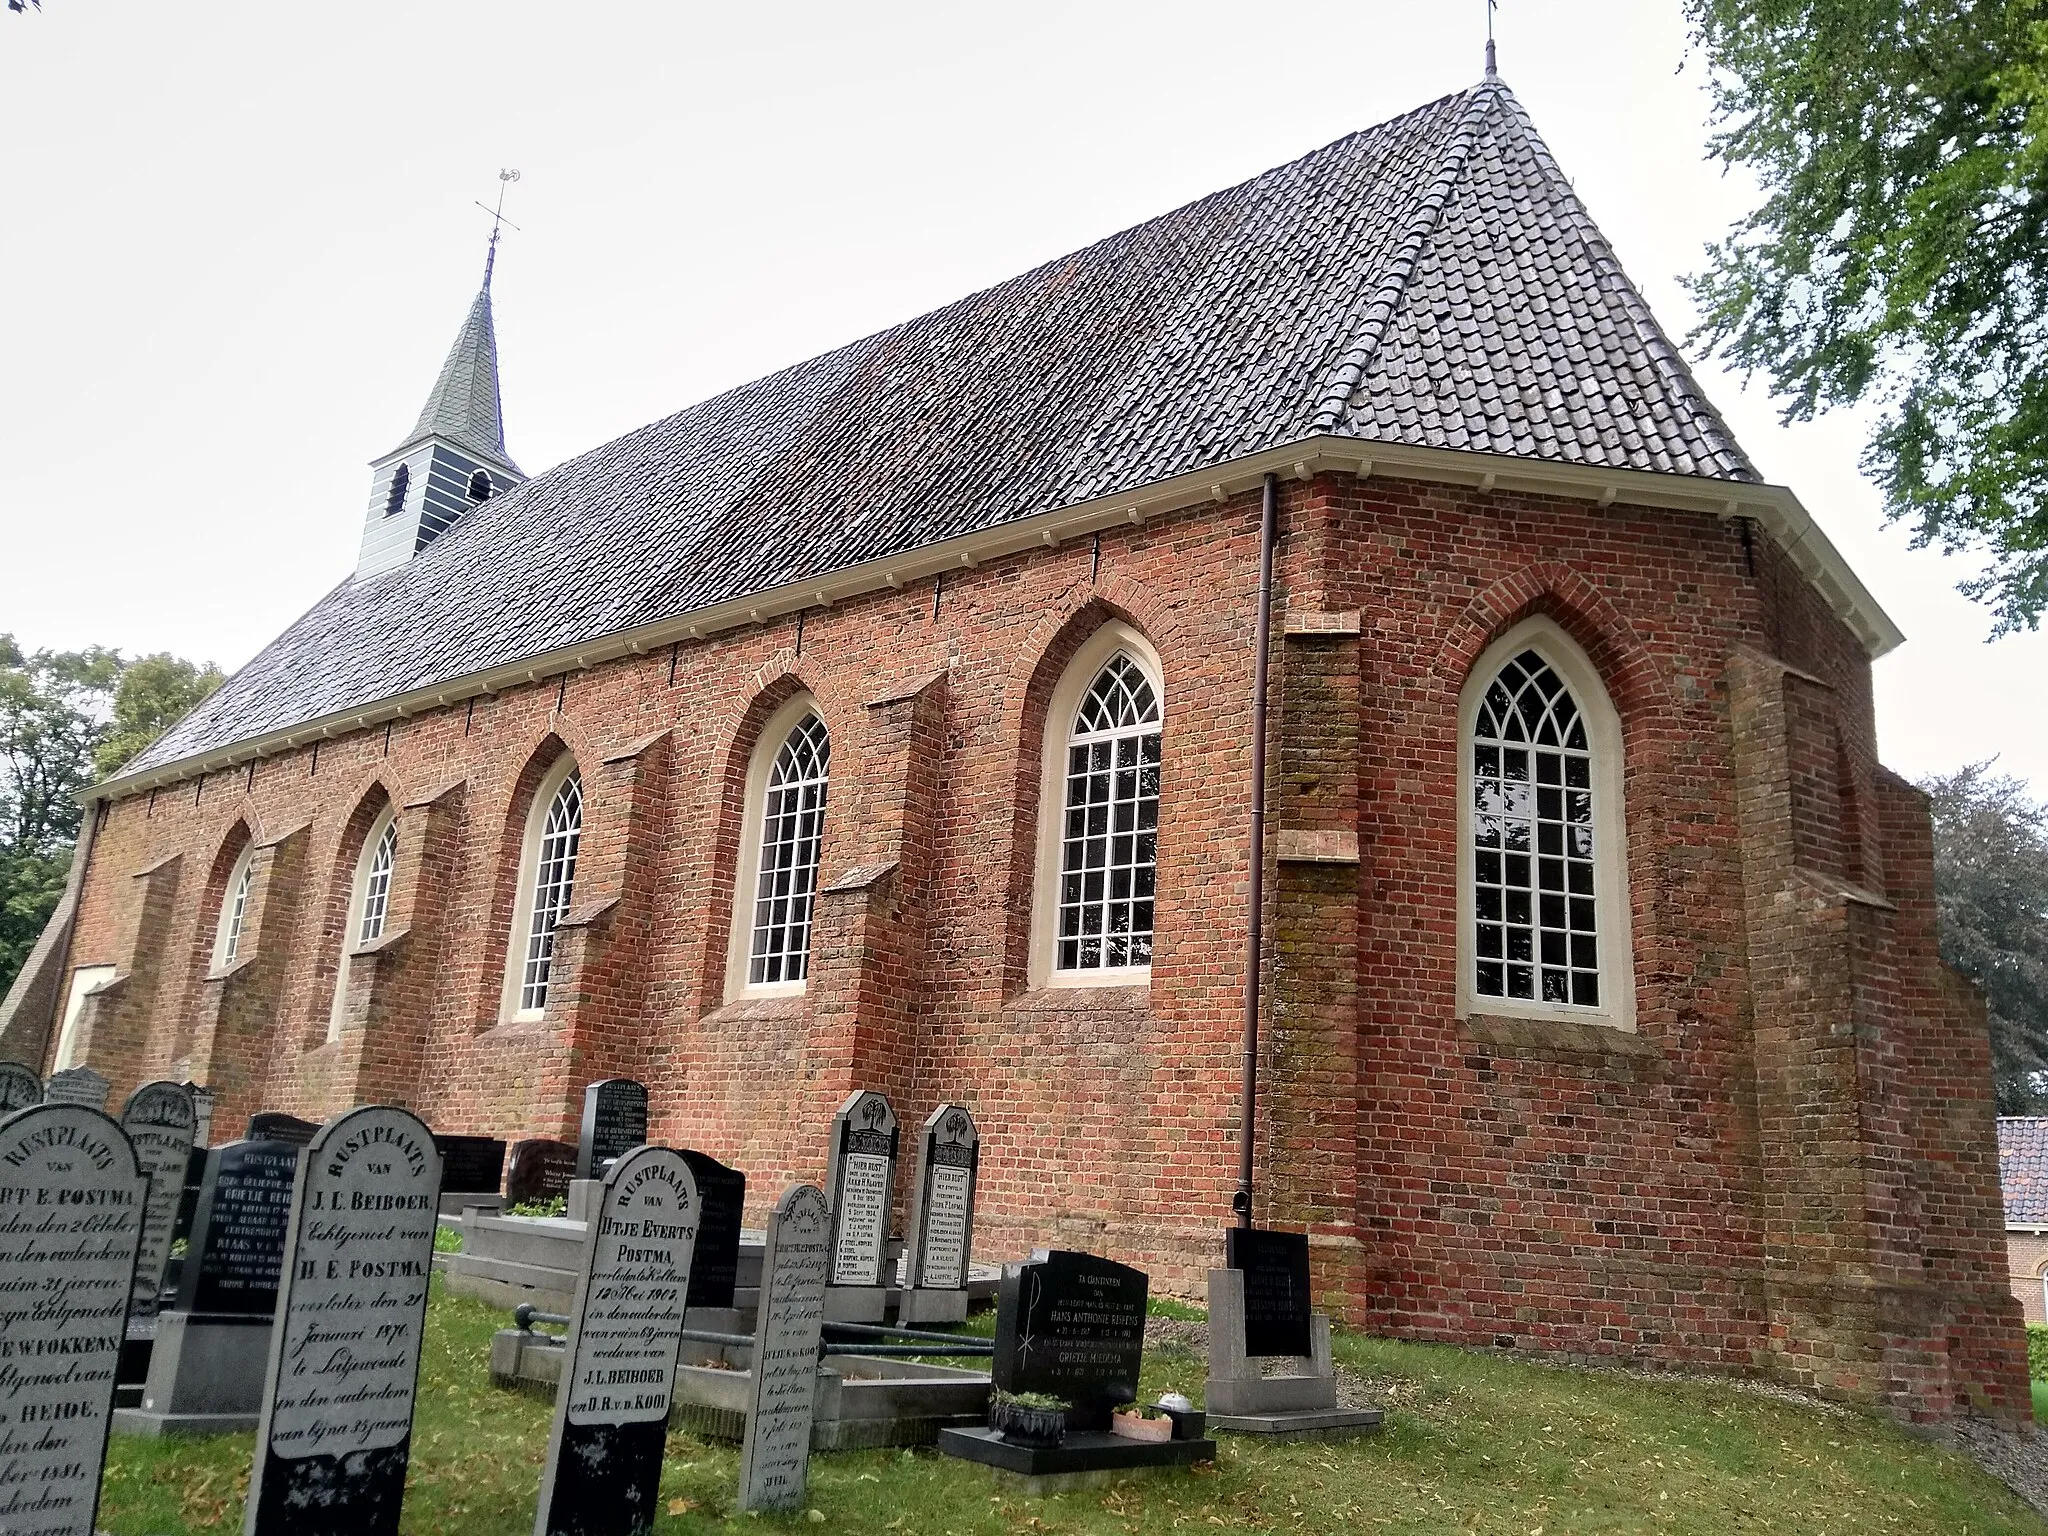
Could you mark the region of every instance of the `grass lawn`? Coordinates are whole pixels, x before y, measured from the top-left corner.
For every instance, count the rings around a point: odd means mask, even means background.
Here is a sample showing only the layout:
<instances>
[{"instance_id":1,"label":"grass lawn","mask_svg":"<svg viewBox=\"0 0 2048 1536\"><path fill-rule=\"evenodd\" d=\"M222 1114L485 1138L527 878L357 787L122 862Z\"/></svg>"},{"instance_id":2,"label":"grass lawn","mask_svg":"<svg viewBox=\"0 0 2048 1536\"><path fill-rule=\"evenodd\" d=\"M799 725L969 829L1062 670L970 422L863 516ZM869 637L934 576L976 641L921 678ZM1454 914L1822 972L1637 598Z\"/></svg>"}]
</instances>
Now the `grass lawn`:
<instances>
[{"instance_id":1,"label":"grass lawn","mask_svg":"<svg viewBox=\"0 0 2048 1536\"><path fill-rule=\"evenodd\" d=\"M997 1491L981 1470L925 1450L844 1453L812 1460L810 1509L792 1520L732 1516L738 1450L671 1435L658 1533L786 1526L919 1536L1017 1531L1108 1533L1229 1529L1316 1533L1702 1533L1923 1533L1958 1536L2019 1532L2048 1536L2048 1525L1970 1461L1861 1414L1786 1403L1712 1383L1658 1381L1535 1366L1480 1353L1340 1336L1338 1358L1382 1386L1391 1412L1381 1435L1351 1444L1267 1446L1227 1437L1215 1470L1036 1501ZM486 1343L506 1314L441 1292L434 1282L404 1529L422 1536L524 1536L530 1532L550 1413L548 1405L488 1385ZM239 1531L253 1436L175 1443L114 1439L99 1523L113 1536ZM1173 1385L1199 1398L1204 1368L1191 1352L1169 1348L1148 1353L1146 1395Z\"/></svg>"},{"instance_id":2,"label":"grass lawn","mask_svg":"<svg viewBox=\"0 0 2048 1536\"><path fill-rule=\"evenodd\" d=\"M2031 1382L2031 1390L2034 1416L2037 1422L2048 1424L2048 1382L2036 1379Z\"/></svg>"}]
</instances>

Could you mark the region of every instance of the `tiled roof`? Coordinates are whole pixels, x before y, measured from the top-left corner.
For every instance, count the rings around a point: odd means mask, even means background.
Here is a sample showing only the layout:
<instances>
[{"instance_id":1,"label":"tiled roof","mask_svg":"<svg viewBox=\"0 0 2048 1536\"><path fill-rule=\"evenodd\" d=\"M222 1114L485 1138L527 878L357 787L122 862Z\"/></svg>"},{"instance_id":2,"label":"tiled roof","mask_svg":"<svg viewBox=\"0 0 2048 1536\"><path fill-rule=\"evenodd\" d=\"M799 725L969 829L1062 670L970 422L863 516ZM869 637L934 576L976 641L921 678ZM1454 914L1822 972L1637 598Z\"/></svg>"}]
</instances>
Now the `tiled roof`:
<instances>
[{"instance_id":1,"label":"tiled roof","mask_svg":"<svg viewBox=\"0 0 2048 1536\"><path fill-rule=\"evenodd\" d=\"M487 279L472 304L415 425L401 447L408 447L424 438L437 435L488 463L518 471L505 447L493 313Z\"/></svg>"},{"instance_id":2,"label":"tiled roof","mask_svg":"<svg viewBox=\"0 0 2048 1536\"><path fill-rule=\"evenodd\" d=\"M2048 1117L1999 1117L1997 1125L2006 1225L2011 1226L2048 1225Z\"/></svg>"},{"instance_id":3,"label":"tiled roof","mask_svg":"<svg viewBox=\"0 0 2048 1536\"><path fill-rule=\"evenodd\" d=\"M1758 478L1698 390L1506 88L1492 79L906 323L701 403L558 466L483 506L408 565L335 590L132 765L139 772L417 689L884 556L1215 465L1322 433L1692 476Z\"/></svg>"}]
</instances>

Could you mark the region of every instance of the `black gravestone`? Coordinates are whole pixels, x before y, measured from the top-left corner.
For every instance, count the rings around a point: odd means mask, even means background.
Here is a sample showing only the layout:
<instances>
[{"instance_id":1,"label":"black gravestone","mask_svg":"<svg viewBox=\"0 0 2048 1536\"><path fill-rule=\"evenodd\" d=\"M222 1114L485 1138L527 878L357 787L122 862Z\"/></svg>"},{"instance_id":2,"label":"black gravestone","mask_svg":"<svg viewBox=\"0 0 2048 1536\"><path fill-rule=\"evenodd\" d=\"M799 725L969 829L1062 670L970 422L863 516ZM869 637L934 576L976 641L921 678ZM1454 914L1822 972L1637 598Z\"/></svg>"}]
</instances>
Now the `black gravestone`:
<instances>
[{"instance_id":1,"label":"black gravestone","mask_svg":"<svg viewBox=\"0 0 2048 1536\"><path fill-rule=\"evenodd\" d=\"M250 1117L245 1139L251 1141L276 1141L300 1147L307 1146L319 1129L318 1124L281 1112L260 1112Z\"/></svg>"},{"instance_id":2,"label":"black gravestone","mask_svg":"<svg viewBox=\"0 0 2048 1536\"><path fill-rule=\"evenodd\" d=\"M1227 1237L1227 1264L1243 1273L1245 1355L1306 1357L1311 1351L1311 1317L1308 1240L1305 1234L1260 1229L1230 1228Z\"/></svg>"},{"instance_id":3,"label":"black gravestone","mask_svg":"<svg viewBox=\"0 0 2048 1536\"><path fill-rule=\"evenodd\" d=\"M244 1536L396 1536L403 1501L438 1213L441 1161L427 1126L404 1109L374 1105L352 1110L323 1125L301 1156L292 1198L283 1287L270 1344L256 1452L247 1498Z\"/></svg>"},{"instance_id":4,"label":"black gravestone","mask_svg":"<svg viewBox=\"0 0 2048 1536\"><path fill-rule=\"evenodd\" d=\"M198 1206L208 1160L209 1148L195 1143L186 1161L181 1192L172 1235L173 1252L167 1262L160 1308L175 1307Z\"/></svg>"},{"instance_id":5,"label":"black gravestone","mask_svg":"<svg viewBox=\"0 0 2048 1536\"><path fill-rule=\"evenodd\" d=\"M906 1285L916 1288L955 1290L965 1288L970 1267L975 1185L978 1168L979 1135L970 1111L948 1102L937 1106L922 1125L917 1184L914 1191Z\"/></svg>"},{"instance_id":6,"label":"black gravestone","mask_svg":"<svg viewBox=\"0 0 2048 1536\"><path fill-rule=\"evenodd\" d=\"M501 1188L507 1143L490 1137L436 1134L433 1139L443 1158L442 1194L497 1194Z\"/></svg>"},{"instance_id":7,"label":"black gravestone","mask_svg":"<svg viewBox=\"0 0 2048 1536\"><path fill-rule=\"evenodd\" d=\"M608 1164L646 1141L648 1118L648 1094L644 1085L629 1079L605 1079L586 1086L575 1177L579 1179L601 1178Z\"/></svg>"},{"instance_id":8,"label":"black gravestone","mask_svg":"<svg viewBox=\"0 0 2048 1536\"><path fill-rule=\"evenodd\" d=\"M0 1117L42 1102L43 1090L41 1081L33 1070L17 1062L0 1060Z\"/></svg>"},{"instance_id":9,"label":"black gravestone","mask_svg":"<svg viewBox=\"0 0 2048 1536\"><path fill-rule=\"evenodd\" d=\"M557 1140L531 1139L516 1143L511 1147L504 1184L507 1205L529 1205L566 1197L570 1181L575 1175L578 1152L577 1146Z\"/></svg>"},{"instance_id":10,"label":"black gravestone","mask_svg":"<svg viewBox=\"0 0 2048 1536\"><path fill-rule=\"evenodd\" d=\"M161 1080L139 1087L126 1103L120 1122L149 1181L122 1358L117 1378L126 1396L139 1400L152 1352L164 1276L171 1248L183 1177L190 1160L195 1124L190 1095L181 1085Z\"/></svg>"},{"instance_id":11,"label":"black gravestone","mask_svg":"<svg viewBox=\"0 0 2048 1536\"><path fill-rule=\"evenodd\" d=\"M301 1149L283 1142L244 1140L209 1151L180 1280L177 1310L201 1314L269 1318L275 1311L281 1262L288 1228L293 1181Z\"/></svg>"},{"instance_id":12,"label":"black gravestone","mask_svg":"<svg viewBox=\"0 0 2048 1536\"><path fill-rule=\"evenodd\" d=\"M1014 1393L1043 1392L1072 1403L1067 1425L1077 1430L1107 1430L1112 1407L1136 1399L1140 1372L1149 1283L1144 1272L1085 1253L1054 1250L1024 1264L1007 1266L1000 1286L992 1382L996 1388Z\"/></svg>"},{"instance_id":13,"label":"black gravestone","mask_svg":"<svg viewBox=\"0 0 2048 1536\"><path fill-rule=\"evenodd\" d=\"M744 1173L700 1152L685 1149L681 1154L695 1179L700 1199L700 1214L687 1303L689 1307L731 1308L736 1284L746 1185Z\"/></svg>"}]
</instances>

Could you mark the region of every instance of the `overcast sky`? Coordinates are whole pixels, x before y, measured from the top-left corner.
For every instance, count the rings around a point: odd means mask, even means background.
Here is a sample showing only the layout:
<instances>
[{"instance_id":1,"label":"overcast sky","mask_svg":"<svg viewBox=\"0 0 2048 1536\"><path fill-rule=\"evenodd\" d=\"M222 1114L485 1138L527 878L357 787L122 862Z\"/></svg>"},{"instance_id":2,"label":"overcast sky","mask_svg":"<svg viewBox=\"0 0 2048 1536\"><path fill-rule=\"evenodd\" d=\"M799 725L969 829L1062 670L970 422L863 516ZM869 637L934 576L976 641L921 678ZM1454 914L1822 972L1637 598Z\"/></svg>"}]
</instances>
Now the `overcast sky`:
<instances>
[{"instance_id":1,"label":"overcast sky","mask_svg":"<svg viewBox=\"0 0 2048 1536\"><path fill-rule=\"evenodd\" d=\"M367 464L409 429L478 282L498 169L520 168L495 287L509 450L530 473L735 384L896 322L1475 81L1482 70L1483 0L1327 4L729 5L448 0L393 6L47 0L41 14L0 15L0 627L31 647L100 643L240 664L351 569L368 495ZM1682 338L1692 316L1678 279L1751 200L1753 187L1704 161L1706 103L1674 0L1505 0L1498 23L1501 69L1669 330ZM1910 639L1876 670L1885 760L1913 777L1991 756L2048 792L2048 634L1986 642L1988 616L1953 590L1971 567L1909 546L1856 470L1866 424L1845 415L1787 430L1762 391L1700 363L1703 384L1768 478L1793 486Z\"/></svg>"}]
</instances>

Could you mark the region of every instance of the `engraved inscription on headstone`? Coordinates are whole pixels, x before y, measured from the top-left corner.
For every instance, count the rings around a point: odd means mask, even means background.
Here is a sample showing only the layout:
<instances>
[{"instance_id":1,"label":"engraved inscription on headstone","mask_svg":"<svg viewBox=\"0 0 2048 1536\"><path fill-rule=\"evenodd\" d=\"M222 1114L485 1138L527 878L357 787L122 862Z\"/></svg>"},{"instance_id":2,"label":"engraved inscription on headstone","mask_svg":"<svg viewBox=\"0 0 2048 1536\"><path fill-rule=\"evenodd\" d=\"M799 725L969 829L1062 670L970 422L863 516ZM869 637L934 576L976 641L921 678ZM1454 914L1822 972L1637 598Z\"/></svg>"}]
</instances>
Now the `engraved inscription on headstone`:
<instances>
[{"instance_id":1,"label":"engraved inscription on headstone","mask_svg":"<svg viewBox=\"0 0 2048 1536\"><path fill-rule=\"evenodd\" d=\"M690 1276L688 1305L693 1308L730 1308L734 1303L746 1186L745 1174L701 1152L685 1149L680 1154L689 1166L696 1183L701 1204L701 1215Z\"/></svg>"},{"instance_id":2,"label":"engraved inscription on headstone","mask_svg":"<svg viewBox=\"0 0 2048 1536\"><path fill-rule=\"evenodd\" d=\"M1243 1273L1244 1353L1252 1357L1271 1356L1307 1357L1311 1352L1311 1312L1308 1239L1305 1234L1233 1227L1227 1233L1227 1265Z\"/></svg>"},{"instance_id":3,"label":"engraved inscription on headstone","mask_svg":"<svg viewBox=\"0 0 2048 1536\"><path fill-rule=\"evenodd\" d=\"M574 1176L578 1153L577 1146L557 1140L533 1139L515 1143L510 1151L504 1187L506 1202L512 1205L533 1204L566 1197L570 1181Z\"/></svg>"},{"instance_id":4,"label":"engraved inscription on headstone","mask_svg":"<svg viewBox=\"0 0 2048 1536\"><path fill-rule=\"evenodd\" d=\"M45 1102L76 1104L104 1111L111 1086L109 1079L90 1067L80 1066L57 1072L49 1078L43 1095Z\"/></svg>"},{"instance_id":5,"label":"engraved inscription on headstone","mask_svg":"<svg viewBox=\"0 0 2048 1536\"><path fill-rule=\"evenodd\" d=\"M250 1117L245 1139L277 1141L300 1147L308 1145L321 1127L317 1124L283 1112L266 1111L254 1114Z\"/></svg>"},{"instance_id":6,"label":"engraved inscription on headstone","mask_svg":"<svg viewBox=\"0 0 2048 1536\"><path fill-rule=\"evenodd\" d=\"M1063 1398L1075 1406L1068 1418L1069 1428L1108 1429L1110 1408L1136 1398L1141 1363L1148 1288L1145 1273L1086 1253L1054 1250L1024 1264L1007 1266L1000 1286L992 1383L1009 1392L1042 1392Z\"/></svg>"},{"instance_id":7,"label":"engraved inscription on headstone","mask_svg":"<svg viewBox=\"0 0 2048 1536\"><path fill-rule=\"evenodd\" d=\"M443 1158L442 1194L498 1194L502 1180L506 1148L506 1142L491 1137L435 1134L434 1140Z\"/></svg>"},{"instance_id":8,"label":"engraved inscription on headstone","mask_svg":"<svg viewBox=\"0 0 2048 1536\"><path fill-rule=\"evenodd\" d=\"M305 1150L294 1188L283 1286L271 1345L244 1536L394 1536L403 1498L439 1199L441 1159L426 1125L406 1110L382 1106L354 1109L323 1125Z\"/></svg>"},{"instance_id":9,"label":"engraved inscription on headstone","mask_svg":"<svg viewBox=\"0 0 2048 1536\"><path fill-rule=\"evenodd\" d=\"M273 1141L237 1141L209 1151L180 1280L176 1308L186 1312L268 1317L275 1311L299 1148Z\"/></svg>"},{"instance_id":10,"label":"engraved inscription on headstone","mask_svg":"<svg viewBox=\"0 0 2048 1536\"><path fill-rule=\"evenodd\" d=\"M648 1096L645 1086L631 1079L605 1079L586 1086L575 1176L578 1180L601 1178L606 1165L647 1140Z\"/></svg>"},{"instance_id":11,"label":"engraved inscription on headstone","mask_svg":"<svg viewBox=\"0 0 2048 1536\"><path fill-rule=\"evenodd\" d=\"M921 1129L918 1177L914 1192L906 1283L914 1288L955 1289L965 1288L970 1260L974 1196L978 1165L978 1132L970 1112L959 1105L941 1104L928 1116Z\"/></svg>"},{"instance_id":12,"label":"engraved inscription on headstone","mask_svg":"<svg viewBox=\"0 0 2048 1536\"><path fill-rule=\"evenodd\" d=\"M148 1341L154 1337L159 1298L194 1133L193 1111L188 1092L178 1084L160 1080L138 1088L123 1109L121 1124L149 1181L127 1328L130 1345L125 1357L122 1381L139 1383L147 1373Z\"/></svg>"},{"instance_id":13,"label":"engraved inscription on headstone","mask_svg":"<svg viewBox=\"0 0 2048 1536\"><path fill-rule=\"evenodd\" d=\"M33 1069L17 1062L0 1060L0 1117L40 1103L43 1097L43 1084Z\"/></svg>"},{"instance_id":14,"label":"engraved inscription on headstone","mask_svg":"<svg viewBox=\"0 0 2048 1536\"><path fill-rule=\"evenodd\" d=\"M878 1093L857 1090L844 1101L834 1118L829 1193L832 1222L832 1259L829 1283L836 1286L877 1286L884 1283L883 1267L898 1145L898 1122L886 1098Z\"/></svg>"},{"instance_id":15,"label":"engraved inscription on headstone","mask_svg":"<svg viewBox=\"0 0 2048 1536\"><path fill-rule=\"evenodd\" d=\"M738 1506L742 1510L786 1510L800 1506L805 1495L829 1254L830 1214L821 1190L801 1184L784 1193L769 1225L763 1260L763 1283L751 1374L749 1408L740 1468Z\"/></svg>"},{"instance_id":16,"label":"engraved inscription on headstone","mask_svg":"<svg viewBox=\"0 0 2048 1536\"><path fill-rule=\"evenodd\" d=\"M667 1423L701 1212L699 1193L684 1155L671 1149L644 1146L613 1162L604 1179L574 1310L574 1323L556 1404L535 1525L536 1536L641 1536L654 1525Z\"/></svg>"},{"instance_id":17,"label":"engraved inscription on headstone","mask_svg":"<svg viewBox=\"0 0 2048 1536\"><path fill-rule=\"evenodd\" d=\"M105 1113L82 1106L45 1104L18 1111L0 1124L0 1369L0 1531L12 1536L92 1536L124 1328L142 1226L146 1179L122 1131Z\"/></svg>"}]
</instances>

